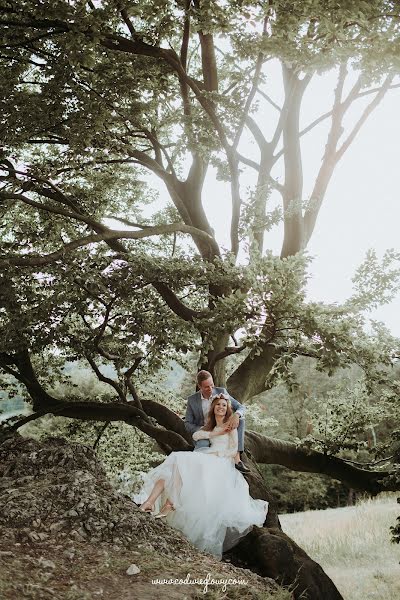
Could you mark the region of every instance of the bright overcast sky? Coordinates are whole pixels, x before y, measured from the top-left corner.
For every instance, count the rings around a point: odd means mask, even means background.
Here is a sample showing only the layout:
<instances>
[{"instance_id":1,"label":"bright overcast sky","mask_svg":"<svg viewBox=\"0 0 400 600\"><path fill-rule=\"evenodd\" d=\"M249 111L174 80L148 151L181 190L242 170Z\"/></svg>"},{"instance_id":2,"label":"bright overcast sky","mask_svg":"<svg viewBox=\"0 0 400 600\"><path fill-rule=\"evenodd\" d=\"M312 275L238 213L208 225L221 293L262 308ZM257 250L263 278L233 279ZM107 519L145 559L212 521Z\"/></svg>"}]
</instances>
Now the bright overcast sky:
<instances>
[{"instance_id":1,"label":"bright overcast sky","mask_svg":"<svg viewBox=\"0 0 400 600\"><path fill-rule=\"evenodd\" d=\"M362 261L368 249L374 248L380 257L386 249L393 248L400 250L399 235L400 213L399 191L400 187L400 127L399 108L400 88L388 92L387 96L369 118L335 170L308 249L314 260L311 267L311 278L309 284L309 299L339 303L351 295L352 288L351 279L357 267ZM227 185L216 181L214 172L210 169L204 190L204 204L218 240L224 248L229 248L230 194ZM320 76L315 76L303 100L301 129L321 114L330 109L335 81L333 72ZM303 138L304 200L308 198L317 173L326 141L328 121ZM384 322L394 335L400 336L399 295L394 302L378 309L371 314L373 318ZM282 98L280 68L273 64L267 92L279 104ZM268 135L268 124L276 122L277 114L273 108L261 103L257 120ZM267 234L265 247L279 254L282 240L282 226L277 226ZM357 102L345 125L349 127L354 123L371 96ZM257 159L257 147L246 139L240 147L242 154ZM242 178L242 197L246 196L247 188L255 179L251 174ZM160 193L159 204L163 205L168 195L160 182L154 182Z\"/></svg>"}]
</instances>

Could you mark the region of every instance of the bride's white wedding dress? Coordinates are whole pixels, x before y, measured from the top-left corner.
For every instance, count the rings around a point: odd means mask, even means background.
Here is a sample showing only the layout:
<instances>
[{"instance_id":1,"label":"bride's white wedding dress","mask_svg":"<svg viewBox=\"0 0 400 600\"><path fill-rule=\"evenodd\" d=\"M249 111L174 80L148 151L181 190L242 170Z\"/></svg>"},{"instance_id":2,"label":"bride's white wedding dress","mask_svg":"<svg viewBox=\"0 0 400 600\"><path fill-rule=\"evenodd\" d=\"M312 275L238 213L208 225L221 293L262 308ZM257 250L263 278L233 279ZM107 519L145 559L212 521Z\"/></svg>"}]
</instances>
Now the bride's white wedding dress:
<instances>
[{"instance_id":1,"label":"bride's white wedding dress","mask_svg":"<svg viewBox=\"0 0 400 600\"><path fill-rule=\"evenodd\" d=\"M165 483L164 491L156 502L155 509L157 513L168 498L176 508L166 518L168 523L179 530L198 548L221 557L223 552L234 546L239 540L251 530L253 525L261 527L265 521L268 505L267 501L251 499L248 485L242 474L234 467L234 457L237 451L237 429L228 433L210 438L211 447L195 452L173 452L158 466L149 471L143 478L143 485L139 493L133 497L136 503L141 503L147 499L156 481L163 479ZM193 436L195 440L209 437L209 433L199 429Z\"/></svg>"}]
</instances>

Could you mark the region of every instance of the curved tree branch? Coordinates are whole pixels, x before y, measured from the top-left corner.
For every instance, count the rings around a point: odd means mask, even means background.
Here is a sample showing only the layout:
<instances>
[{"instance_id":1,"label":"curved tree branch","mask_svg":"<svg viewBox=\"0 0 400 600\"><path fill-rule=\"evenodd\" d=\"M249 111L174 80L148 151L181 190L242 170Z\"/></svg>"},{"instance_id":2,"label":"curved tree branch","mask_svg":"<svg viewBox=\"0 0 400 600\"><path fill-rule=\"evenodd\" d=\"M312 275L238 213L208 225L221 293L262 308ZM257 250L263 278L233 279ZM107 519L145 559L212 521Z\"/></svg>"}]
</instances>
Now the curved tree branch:
<instances>
[{"instance_id":1,"label":"curved tree branch","mask_svg":"<svg viewBox=\"0 0 400 600\"><path fill-rule=\"evenodd\" d=\"M209 367L211 371L214 367L216 362L217 362L225 358L234 354L237 354L245 350L247 346L247 344L243 344L242 346L229 346L225 347L225 349L214 356L212 362L211 360Z\"/></svg>"},{"instance_id":2,"label":"curved tree branch","mask_svg":"<svg viewBox=\"0 0 400 600\"><path fill-rule=\"evenodd\" d=\"M374 494L384 491L395 491L399 487L394 482L384 486L383 479L390 475L390 471L373 471L357 467L339 458L298 446L293 443L267 437L251 431L246 433L246 448L248 447L254 460L259 463L278 464L297 471L324 474L340 481L352 488L362 490Z\"/></svg>"},{"instance_id":3,"label":"curved tree branch","mask_svg":"<svg viewBox=\"0 0 400 600\"><path fill-rule=\"evenodd\" d=\"M56 405L50 406L39 411L22 419L10 427L9 431L15 431L28 422L34 420L47 414L77 419L79 420L104 422L121 421L138 428L161 444L165 444L177 450L189 450L192 448L185 439L177 433L157 426L150 423L146 414L138 409L131 403L110 403L88 402L67 402L57 401Z\"/></svg>"},{"instance_id":4,"label":"curved tree branch","mask_svg":"<svg viewBox=\"0 0 400 600\"><path fill-rule=\"evenodd\" d=\"M68 253L78 248L97 242L124 239L130 239L137 240L152 236L171 234L176 232L185 233L198 237L209 243L210 246L214 247L215 243L214 239L206 233L193 227L192 227L180 223L150 227L143 230L131 232L127 231L123 231L109 230L100 235L92 235L72 241L53 253L41 256L39 255L30 255L22 257L14 256L4 257L0 258L0 266L19 266L23 267L42 266L49 264L64 257Z\"/></svg>"},{"instance_id":5,"label":"curved tree branch","mask_svg":"<svg viewBox=\"0 0 400 600\"><path fill-rule=\"evenodd\" d=\"M97 377L100 381L107 384L113 388L116 392L122 402L126 402L126 398L121 388L115 381L110 378L103 375L93 359L90 355L87 355L86 358Z\"/></svg>"},{"instance_id":6,"label":"curved tree branch","mask_svg":"<svg viewBox=\"0 0 400 600\"><path fill-rule=\"evenodd\" d=\"M33 401L34 414L24 418L13 425L11 431L15 431L24 424L47 414L52 414L77 419L103 422L122 421L139 429L157 441L164 448L180 450L188 450L192 448L192 441L187 432L182 421L175 413L153 401L141 401L139 409L137 401L104 403L87 401L64 402L49 395L40 383L33 368L28 350L26 349L12 355L0 354L0 366L14 364L17 368L15 378L25 386ZM150 422L149 416L156 420L161 426L155 425Z\"/></svg>"},{"instance_id":7,"label":"curved tree branch","mask_svg":"<svg viewBox=\"0 0 400 600\"><path fill-rule=\"evenodd\" d=\"M258 87L261 71L265 58L264 53L260 52L257 57L251 88L241 115L238 127L235 133L232 148L236 149L239 143L252 103ZM267 37L267 31L270 15L269 13L264 19L262 36Z\"/></svg>"},{"instance_id":8,"label":"curved tree branch","mask_svg":"<svg viewBox=\"0 0 400 600\"><path fill-rule=\"evenodd\" d=\"M336 158L336 163L342 157L344 153L355 138L362 126L369 116L382 100L384 96L390 87L390 85L395 75L392 74L387 76L383 84L379 90L374 98L366 108L345 141L343 142L341 147L337 150L335 158Z\"/></svg>"},{"instance_id":9,"label":"curved tree branch","mask_svg":"<svg viewBox=\"0 0 400 600\"><path fill-rule=\"evenodd\" d=\"M306 245L310 239L329 183L336 165L355 138L368 117L379 104L390 87L394 76L393 74L388 75L377 93L373 99L364 110L361 116L346 139L338 149L338 144L343 132L342 120L346 112L354 101L359 97L362 80L360 76L346 98L342 102L342 97L344 78L347 72L343 66L339 73L338 85L335 91L335 100L332 112L332 122L326 145L324 157L310 198L310 201L304 216L304 245Z\"/></svg>"}]
</instances>

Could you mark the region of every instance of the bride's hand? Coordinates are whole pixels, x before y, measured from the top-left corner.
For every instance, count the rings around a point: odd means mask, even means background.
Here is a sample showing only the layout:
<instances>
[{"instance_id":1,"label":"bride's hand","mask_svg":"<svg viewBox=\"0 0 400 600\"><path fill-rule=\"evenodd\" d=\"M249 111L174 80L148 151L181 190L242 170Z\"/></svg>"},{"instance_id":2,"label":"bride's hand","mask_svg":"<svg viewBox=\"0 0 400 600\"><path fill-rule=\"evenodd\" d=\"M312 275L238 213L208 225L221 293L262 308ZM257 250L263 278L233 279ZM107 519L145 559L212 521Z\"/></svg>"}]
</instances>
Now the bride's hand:
<instances>
[{"instance_id":1,"label":"bride's hand","mask_svg":"<svg viewBox=\"0 0 400 600\"><path fill-rule=\"evenodd\" d=\"M210 437L213 437L226 434L227 433L229 433L229 429L226 427L222 428L224 429L219 429L211 431L210 433Z\"/></svg>"}]
</instances>

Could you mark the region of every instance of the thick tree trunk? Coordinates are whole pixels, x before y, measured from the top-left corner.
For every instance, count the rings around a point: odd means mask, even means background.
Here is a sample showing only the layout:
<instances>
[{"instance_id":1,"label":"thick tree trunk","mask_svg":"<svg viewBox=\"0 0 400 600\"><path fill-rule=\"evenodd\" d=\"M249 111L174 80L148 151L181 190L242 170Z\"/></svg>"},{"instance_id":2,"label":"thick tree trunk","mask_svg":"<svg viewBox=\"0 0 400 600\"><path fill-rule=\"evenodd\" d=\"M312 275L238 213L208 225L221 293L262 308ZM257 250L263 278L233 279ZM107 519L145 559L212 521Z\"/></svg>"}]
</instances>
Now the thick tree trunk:
<instances>
[{"instance_id":1,"label":"thick tree trunk","mask_svg":"<svg viewBox=\"0 0 400 600\"><path fill-rule=\"evenodd\" d=\"M286 586L290 586L293 590L294 598L300 600L343 600L342 596L332 581L326 574L318 563L314 561L292 540L281 530L281 529L265 527L261 529L254 528L230 554L232 563L249 569L265 577L269 577Z\"/></svg>"},{"instance_id":2,"label":"thick tree trunk","mask_svg":"<svg viewBox=\"0 0 400 600\"><path fill-rule=\"evenodd\" d=\"M272 345L266 345L258 356L254 356L250 355L245 359L228 379L227 383L229 392L240 402L245 403L251 398L265 391L265 382L267 376L275 362L278 350Z\"/></svg>"},{"instance_id":3,"label":"thick tree trunk","mask_svg":"<svg viewBox=\"0 0 400 600\"><path fill-rule=\"evenodd\" d=\"M229 341L229 334L222 334L216 341L212 349L208 351L206 361L201 366L201 368L210 371L213 377L214 382L216 386L226 387L226 360L219 360L219 356L224 353Z\"/></svg>"},{"instance_id":4,"label":"thick tree trunk","mask_svg":"<svg viewBox=\"0 0 400 600\"><path fill-rule=\"evenodd\" d=\"M283 193L284 217L284 238L280 257L287 257L295 254L303 248L303 220L302 207L303 175L301 151L299 132L299 124L301 101L305 88L294 72L283 64L282 68L286 99L285 106L286 112L283 131L285 178Z\"/></svg>"},{"instance_id":5,"label":"thick tree trunk","mask_svg":"<svg viewBox=\"0 0 400 600\"><path fill-rule=\"evenodd\" d=\"M271 578L283 585L292 587L295 600L344 600L334 584L319 565L314 561L288 536L282 531L274 501L265 486L264 481L256 464L253 460L246 460L246 464L251 470L250 474L246 476L252 497L266 500L270 503L266 521L263 528L255 528L235 547L227 553L232 563L251 570L265 577Z\"/></svg>"}]
</instances>

